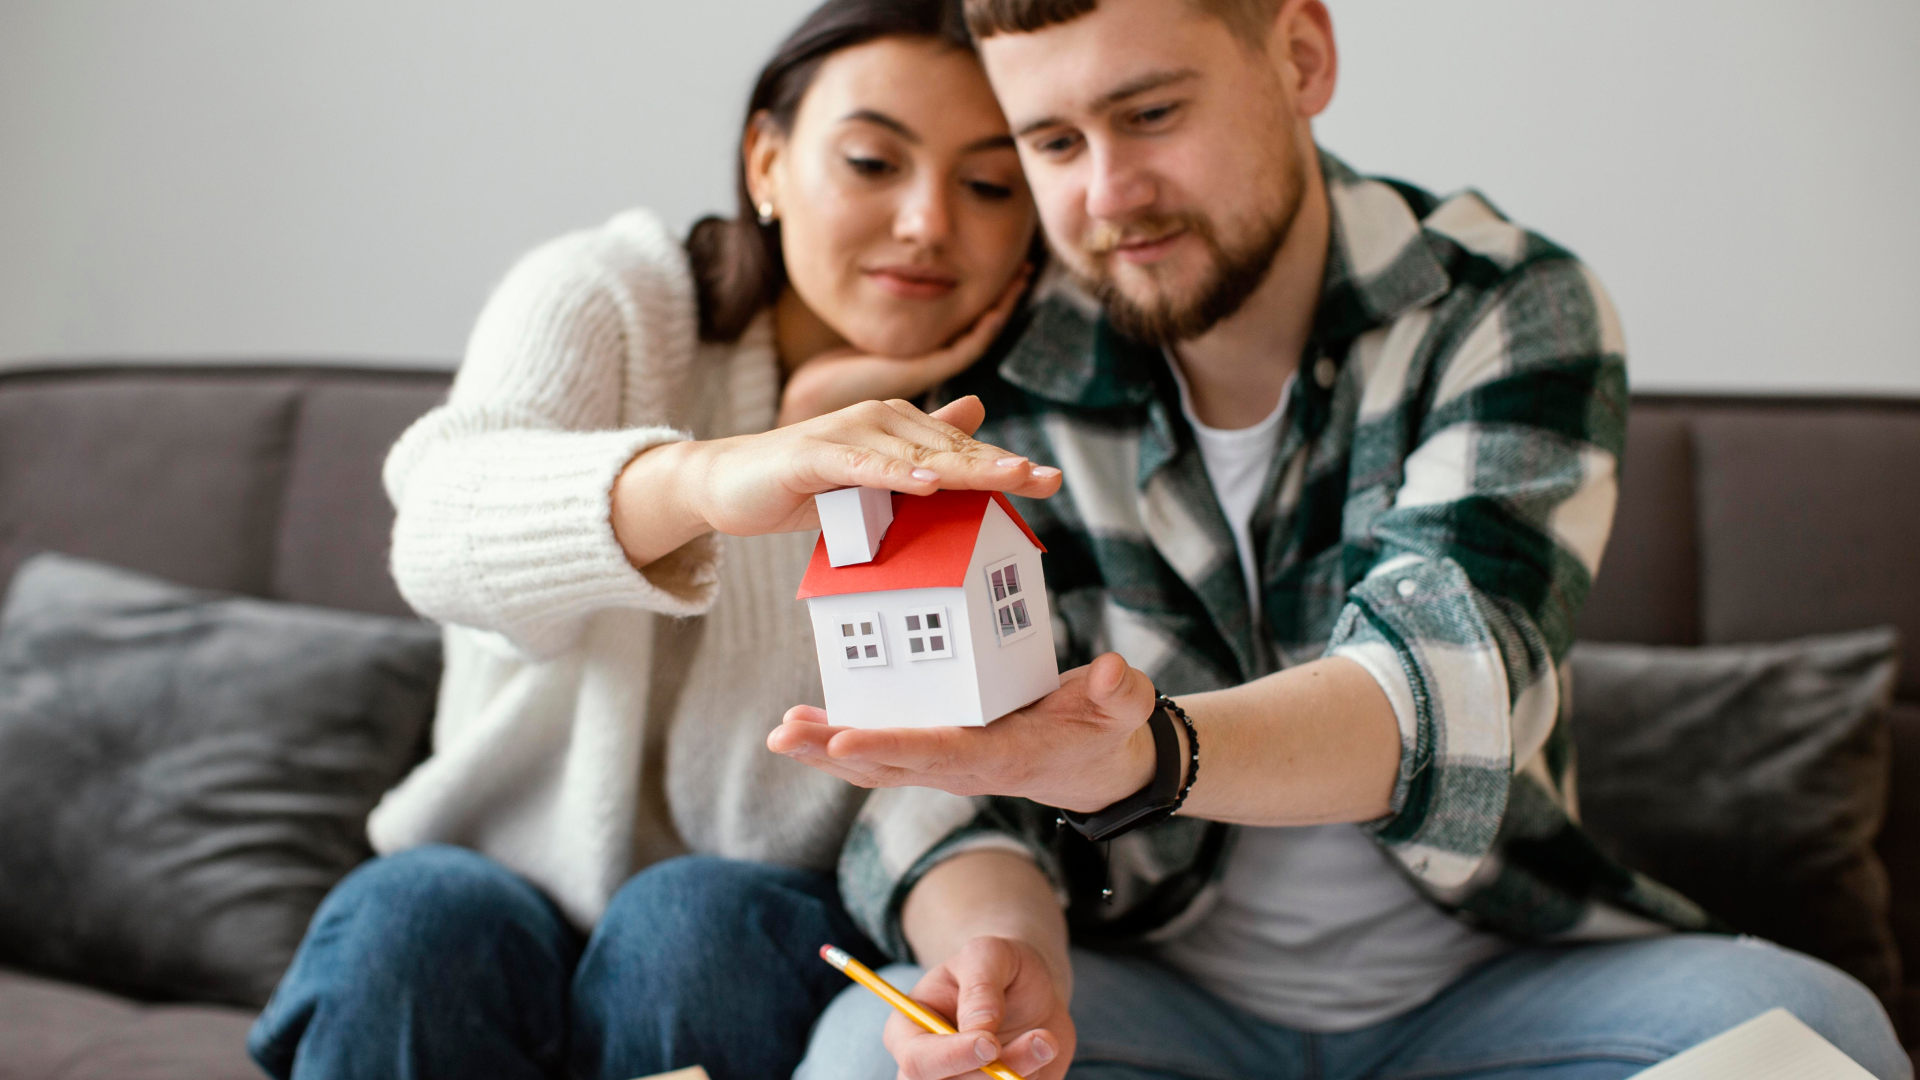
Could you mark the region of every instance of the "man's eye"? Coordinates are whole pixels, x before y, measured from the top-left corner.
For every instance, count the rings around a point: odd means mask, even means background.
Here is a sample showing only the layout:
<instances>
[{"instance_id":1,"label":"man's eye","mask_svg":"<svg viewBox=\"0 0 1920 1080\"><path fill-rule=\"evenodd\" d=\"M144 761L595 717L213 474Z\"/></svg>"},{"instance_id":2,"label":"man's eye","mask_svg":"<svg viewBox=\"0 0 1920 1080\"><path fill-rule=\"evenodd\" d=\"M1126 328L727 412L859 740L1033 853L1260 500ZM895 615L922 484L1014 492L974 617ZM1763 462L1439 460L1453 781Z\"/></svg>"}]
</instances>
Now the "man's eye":
<instances>
[{"instance_id":1,"label":"man's eye","mask_svg":"<svg viewBox=\"0 0 1920 1080\"><path fill-rule=\"evenodd\" d=\"M1013 190L1006 186L983 181L969 181L965 184L976 196L991 201L1002 201L1012 198Z\"/></svg>"},{"instance_id":2,"label":"man's eye","mask_svg":"<svg viewBox=\"0 0 1920 1080\"><path fill-rule=\"evenodd\" d=\"M1039 152L1052 156L1058 156L1069 152L1077 143L1076 137L1062 134L1045 140L1038 144L1037 148Z\"/></svg>"},{"instance_id":3,"label":"man's eye","mask_svg":"<svg viewBox=\"0 0 1920 1080\"><path fill-rule=\"evenodd\" d=\"M1164 121L1172 116L1178 110L1176 105L1170 104L1150 107L1135 114L1135 122L1140 125L1151 126Z\"/></svg>"},{"instance_id":4,"label":"man's eye","mask_svg":"<svg viewBox=\"0 0 1920 1080\"><path fill-rule=\"evenodd\" d=\"M893 165L882 159L862 157L847 157L847 163L852 170L861 176L881 176L891 171Z\"/></svg>"}]
</instances>

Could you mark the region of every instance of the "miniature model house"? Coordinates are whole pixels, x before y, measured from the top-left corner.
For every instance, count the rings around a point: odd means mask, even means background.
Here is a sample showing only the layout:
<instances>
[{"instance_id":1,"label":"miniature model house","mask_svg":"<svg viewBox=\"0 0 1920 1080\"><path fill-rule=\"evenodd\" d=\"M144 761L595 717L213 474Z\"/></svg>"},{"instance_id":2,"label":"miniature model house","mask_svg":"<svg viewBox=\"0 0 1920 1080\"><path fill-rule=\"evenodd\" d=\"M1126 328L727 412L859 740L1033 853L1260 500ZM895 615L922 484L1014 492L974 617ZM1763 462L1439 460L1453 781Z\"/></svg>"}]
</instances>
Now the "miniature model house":
<instances>
[{"instance_id":1,"label":"miniature model house","mask_svg":"<svg viewBox=\"0 0 1920 1080\"><path fill-rule=\"evenodd\" d=\"M809 603L830 722L840 727L982 726L1059 688L1059 678L1041 562L1042 545L1008 500L998 492L944 491L920 498L875 489L849 488L815 497L823 530L798 594Z\"/></svg>"}]
</instances>

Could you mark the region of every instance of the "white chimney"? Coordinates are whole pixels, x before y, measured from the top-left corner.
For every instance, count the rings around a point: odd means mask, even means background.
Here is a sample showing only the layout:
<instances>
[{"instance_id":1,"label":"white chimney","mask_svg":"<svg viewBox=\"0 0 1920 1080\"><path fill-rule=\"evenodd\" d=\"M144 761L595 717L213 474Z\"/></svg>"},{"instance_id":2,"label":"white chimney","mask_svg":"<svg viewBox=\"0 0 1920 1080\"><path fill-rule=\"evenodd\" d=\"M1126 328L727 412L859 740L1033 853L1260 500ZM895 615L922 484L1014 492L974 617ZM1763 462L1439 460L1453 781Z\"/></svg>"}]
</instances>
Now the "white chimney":
<instances>
[{"instance_id":1,"label":"white chimney","mask_svg":"<svg viewBox=\"0 0 1920 1080\"><path fill-rule=\"evenodd\" d=\"M830 565L838 567L870 562L877 555L881 542L893 519L892 493L885 489L857 487L836 490L815 495L815 500Z\"/></svg>"}]
</instances>

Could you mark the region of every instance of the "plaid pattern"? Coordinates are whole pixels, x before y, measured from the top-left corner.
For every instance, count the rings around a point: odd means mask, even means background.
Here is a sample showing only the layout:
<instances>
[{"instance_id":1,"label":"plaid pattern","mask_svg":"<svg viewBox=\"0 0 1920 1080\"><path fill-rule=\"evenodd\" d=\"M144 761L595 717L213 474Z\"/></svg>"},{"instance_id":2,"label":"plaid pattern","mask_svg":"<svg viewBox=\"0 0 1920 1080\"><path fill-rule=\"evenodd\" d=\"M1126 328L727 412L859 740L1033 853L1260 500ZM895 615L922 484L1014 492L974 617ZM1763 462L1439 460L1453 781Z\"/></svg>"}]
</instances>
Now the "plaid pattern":
<instances>
[{"instance_id":1,"label":"plaid pattern","mask_svg":"<svg viewBox=\"0 0 1920 1080\"><path fill-rule=\"evenodd\" d=\"M1526 939L1591 938L1712 925L1685 897L1607 860L1578 827L1565 660L1612 522L1627 409L1624 348L1616 316L1597 280L1568 251L1512 224L1473 191L1443 200L1397 182L1364 178L1322 153L1334 224L1321 303L1253 526L1262 604L1250 605L1232 541L1160 350L1120 338L1082 298L1055 289L1034 305L1005 358L973 368L946 391L981 395L990 418L980 437L1065 471L1065 488L1052 500L1016 500L1043 542L1063 667L1114 649L1171 695L1228 687L1331 653L1359 661L1389 693L1402 733L1402 761L1389 815L1363 826L1432 901L1472 924ZM897 918L906 894L930 866L961 851L991 846L1030 853L1056 882L1078 941L1141 939L1175 933L1205 911L1232 844L1232 827L1184 817L1120 838L1104 853L1055 823L1054 811L1011 798L966 799L927 789L877 791L858 819L840 865L844 901L863 926L896 957L909 954Z\"/></svg>"}]
</instances>

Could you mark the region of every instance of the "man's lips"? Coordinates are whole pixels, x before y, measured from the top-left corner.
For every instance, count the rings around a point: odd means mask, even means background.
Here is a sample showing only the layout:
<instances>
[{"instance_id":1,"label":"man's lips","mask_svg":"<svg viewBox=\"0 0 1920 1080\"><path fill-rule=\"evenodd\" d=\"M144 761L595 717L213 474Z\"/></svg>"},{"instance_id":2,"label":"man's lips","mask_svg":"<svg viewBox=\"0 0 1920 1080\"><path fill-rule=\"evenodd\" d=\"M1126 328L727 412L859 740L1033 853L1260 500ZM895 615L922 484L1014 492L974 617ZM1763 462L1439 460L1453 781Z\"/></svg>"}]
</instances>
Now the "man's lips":
<instances>
[{"instance_id":1,"label":"man's lips","mask_svg":"<svg viewBox=\"0 0 1920 1080\"><path fill-rule=\"evenodd\" d=\"M863 274L881 288L900 297L914 299L935 299L945 296L957 287L959 281L951 275L930 269L904 266L890 266L863 270Z\"/></svg>"},{"instance_id":2,"label":"man's lips","mask_svg":"<svg viewBox=\"0 0 1920 1080\"><path fill-rule=\"evenodd\" d=\"M1153 237L1124 240L1113 248L1112 257L1137 265L1154 262L1163 257L1188 232L1183 227Z\"/></svg>"}]
</instances>

